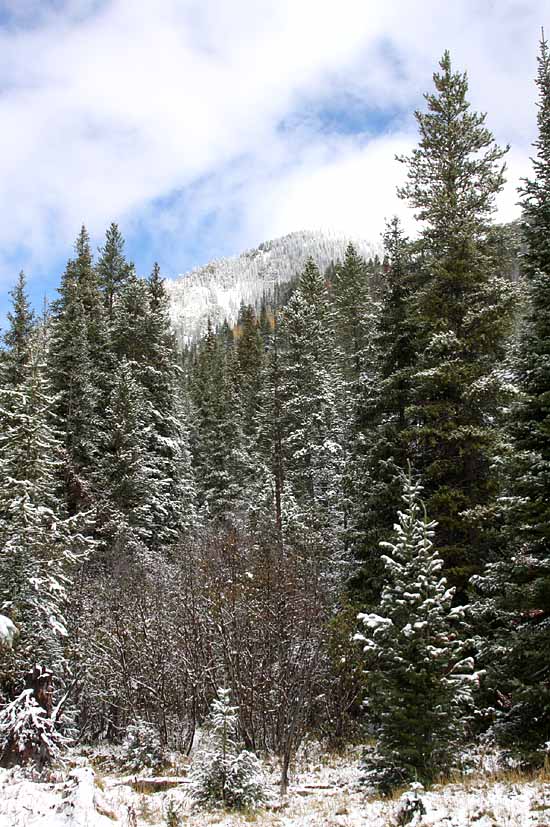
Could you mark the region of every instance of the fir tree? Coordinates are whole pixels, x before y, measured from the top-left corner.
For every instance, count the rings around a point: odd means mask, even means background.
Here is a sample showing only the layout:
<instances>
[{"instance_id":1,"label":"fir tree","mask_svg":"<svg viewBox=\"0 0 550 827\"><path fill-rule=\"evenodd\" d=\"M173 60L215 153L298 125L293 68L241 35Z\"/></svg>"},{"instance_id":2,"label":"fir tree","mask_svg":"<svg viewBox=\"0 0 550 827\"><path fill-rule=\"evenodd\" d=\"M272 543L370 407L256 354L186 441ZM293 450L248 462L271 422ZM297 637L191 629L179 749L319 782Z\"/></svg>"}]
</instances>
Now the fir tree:
<instances>
[{"instance_id":1,"label":"fir tree","mask_svg":"<svg viewBox=\"0 0 550 827\"><path fill-rule=\"evenodd\" d=\"M393 541L381 544L389 551L382 559L386 568L380 604L375 613L359 614L366 631L355 638L362 643L367 665L366 706L370 720L375 724L377 737L376 750L365 757L366 781L386 792L411 780L429 782L448 771L457 755L457 747L464 736L464 712L471 703L471 688L477 677L472 674L473 660L465 656L467 644L461 641L462 609L451 609L454 590L441 575L443 562L431 544L436 523L428 521L420 498L421 486L409 476L403 479L404 512L399 512Z\"/></svg>"},{"instance_id":2,"label":"fir tree","mask_svg":"<svg viewBox=\"0 0 550 827\"><path fill-rule=\"evenodd\" d=\"M346 249L344 261L336 267L332 281L333 311L336 345L339 350L341 367L345 381L353 386L359 379L364 368L365 352L368 342L368 323L371 300L369 290L367 265L363 258L359 255L351 242Z\"/></svg>"},{"instance_id":3,"label":"fir tree","mask_svg":"<svg viewBox=\"0 0 550 827\"><path fill-rule=\"evenodd\" d=\"M146 372L148 367L148 358L149 340L146 332L150 319L150 304L151 298L148 285L146 280L138 277L132 269L124 285L121 289L118 298L111 327L111 337L113 352L119 362L125 359L134 364L135 369L140 375L141 379Z\"/></svg>"},{"instance_id":4,"label":"fir tree","mask_svg":"<svg viewBox=\"0 0 550 827\"><path fill-rule=\"evenodd\" d=\"M190 528L195 520L195 496L189 450L187 426L179 384L179 369L177 365L174 337L170 327L169 300L157 263L147 283L149 294L149 311L143 334L147 345L146 364L140 375L151 406L152 417L149 448L154 478L159 497L154 518L157 542L166 544L175 540L183 527Z\"/></svg>"},{"instance_id":5,"label":"fir tree","mask_svg":"<svg viewBox=\"0 0 550 827\"><path fill-rule=\"evenodd\" d=\"M451 579L463 589L470 574L478 568L486 553L481 530L466 513L489 504L497 491L492 467L497 431L492 420L498 408L498 384L493 370L503 355L504 337L510 326L511 295L503 282L492 273L486 240L495 197L504 182L502 159L504 154L485 125L485 115L471 112L466 96L468 88L467 75L453 72L447 51L440 62L441 72L434 74L435 93L425 95L428 112L415 112L420 134L419 147L406 159L408 181L398 194L417 210L416 217L423 223L418 247L419 265L414 295L414 310L420 323L419 354L412 396L413 415L409 438L410 452L424 479L429 510L438 523L439 546Z\"/></svg>"},{"instance_id":6,"label":"fir tree","mask_svg":"<svg viewBox=\"0 0 550 827\"><path fill-rule=\"evenodd\" d=\"M268 337L266 336L267 348L261 380L260 401L257 420L256 443L260 461L266 470L268 509L274 525L279 546L282 546L283 536L283 496L286 475L285 454L283 449L284 433L284 423L283 404L285 395L280 356L280 328L278 319L275 315L272 329Z\"/></svg>"}]
</instances>

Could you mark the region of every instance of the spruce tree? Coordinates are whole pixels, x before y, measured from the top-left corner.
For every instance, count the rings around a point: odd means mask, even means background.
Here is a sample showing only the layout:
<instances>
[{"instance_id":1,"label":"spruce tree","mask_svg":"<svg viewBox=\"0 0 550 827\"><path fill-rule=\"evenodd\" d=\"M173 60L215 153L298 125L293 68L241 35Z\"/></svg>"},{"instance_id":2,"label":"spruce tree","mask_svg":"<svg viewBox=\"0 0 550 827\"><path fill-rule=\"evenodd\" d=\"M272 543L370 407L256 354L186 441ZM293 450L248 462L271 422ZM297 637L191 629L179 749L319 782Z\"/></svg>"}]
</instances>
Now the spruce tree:
<instances>
[{"instance_id":1,"label":"spruce tree","mask_svg":"<svg viewBox=\"0 0 550 827\"><path fill-rule=\"evenodd\" d=\"M13 648L3 659L0 679L2 691L9 696L20 683L24 674L36 663L42 663L55 671L59 677L64 672L66 664L63 640L67 633L64 617L70 579L70 569L89 545L83 536L84 518L67 518L59 479L63 453L53 414L54 400L47 382L43 355L35 343L31 348L22 379L16 389L3 389L0 398L0 611L10 617L20 631Z\"/></svg>"},{"instance_id":2,"label":"spruce tree","mask_svg":"<svg viewBox=\"0 0 550 827\"><path fill-rule=\"evenodd\" d=\"M100 446L101 423L105 407L105 387L109 364L107 338L101 301L87 232L83 226L75 244L75 257L68 262L62 277L58 299L52 304L51 333L49 337L48 366L55 398L55 411L66 447L66 465L63 471L66 485L66 497L70 512L75 513L82 507L88 507L95 497L92 482L93 471Z\"/></svg>"},{"instance_id":3,"label":"spruce tree","mask_svg":"<svg viewBox=\"0 0 550 827\"><path fill-rule=\"evenodd\" d=\"M104 246L99 249L100 256L97 263L97 273L100 289L103 295L108 322L113 321L114 309L118 294L130 275L131 267L126 261L124 254L124 240L116 223L111 223L106 233Z\"/></svg>"},{"instance_id":4,"label":"spruce tree","mask_svg":"<svg viewBox=\"0 0 550 827\"><path fill-rule=\"evenodd\" d=\"M280 324L277 315L273 320L273 327L269 333L265 333L267 347L261 379L260 402L258 412L256 436L256 445L260 460L265 470L267 501L267 507L279 547L283 545L283 504L286 474L285 453L283 448L285 423L283 406L285 395L280 353L281 341Z\"/></svg>"},{"instance_id":5,"label":"spruce tree","mask_svg":"<svg viewBox=\"0 0 550 827\"><path fill-rule=\"evenodd\" d=\"M229 809L251 809L262 804L266 799L265 784L260 763L254 754L245 750L240 750L236 739L238 723L238 707L231 706L230 691L221 687L212 703L208 722L208 733L201 747L191 774L191 796L195 803L203 807L220 806Z\"/></svg>"},{"instance_id":6,"label":"spruce tree","mask_svg":"<svg viewBox=\"0 0 550 827\"><path fill-rule=\"evenodd\" d=\"M156 262L150 277L147 282L149 301L147 320L143 332L147 344L146 363L140 374L151 408L152 417L149 448L154 479L159 497L156 503L155 528L156 541L160 544L167 544L176 540L183 527L190 528L195 521L195 504L194 483L190 461L187 426L181 394L174 336L170 327L169 299L159 267Z\"/></svg>"},{"instance_id":7,"label":"spruce tree","mask_svg":"<svg viewBox=\"0 0 550 827\"><path fill-rule=\"evenodd\" d=\"M522 229L526 247L522 260L527 296L527 303L514 367L520 395L510 414L510 430L516 451L510 471L509 504L505 539L508 543L499 561L490 565L485 573L473 581L484 597L475 606L477 618L484 621L487 639L480 639L480 647L489 672L488 683L498 697L495 732L501 745L527 763L540 766L547 755L550 736L550 371L548 360L548 344L550 340L550 54L547 41L542 37L538 60L538 137L535 143L536 155L533 161L533 177L524 182Z\"/></svg>"},{"instance_id":8,"label":"spruce tree","mask_svg":"<svg viewBox=\"0 0 550 827\"><path fill-rule=\"evenodd\" d=\"M240 334L237 344L238 374L237 378L238 390L243 418L243 429L246 435L250 437L255 427L258 410L264 348L264 344L254 309L250 304L242 307L239 319Z\"/></svg>"},{"instance_id":9,"label":"spruce tree","mask_svg":"<svg viewBox=\"0 0 550 827\"><path fill-rule=\"evenodd\" d=\"M310 531L310 539L325 537L323 541L334 549L343 526L342 489L342 441L337 409L336 388L332 374L333 358L330 333L330 319L327 288L323 277L313 260L309 258L294 293L284 311L282 326L284 350L281 356L282 377L284 388L283 411L284 434L283 449L285 456L286 478L292 497L296 504L295 519Z\"/></svg>"},{"instance_id":10,"label":"spruce tree","mask_svg":"<svg viewBox=\"0 0 550 827\"><path fill-rule=\"evenodd\" d=\"M468 643L461 641L462 609L451 609L454 591L441 574L443 562L432 543L436 523L428 521L420 496L421 486L409 476L403 479L404 510L399 512L393 541L381 544L388 551L382 558L385 568L381 599L376 611L358 615L366 631L355 636L362 643L367 666L366 705L369 720L376 726L377 747L365 756L366 783L385 792L414 779L426 783L446 774L457 756L457 749L464 736L464 714L471 702L471 688L477 678L472 674L473 660L466 656Z\"/></svg>"},{"instance_id":11,"label":"spruce tree","mask_svg":"<svg viewBox=\"0 0 550 827\"><path fill-rule=\"evenodd\" d=\"M384 265L384 278L379 288L379 300L375 306L377 313L371 317L371 332L356 397L349 471L353 508L350 515L349 538L356 557L363 565L354 579L354 588L361 592L362 600L378 600L383 570L379 551L380 543L390 536L396 511L401 501L401 472L407 465L409 450L407 427L411 422L409 409L416 348L417 327L411 307L413 269L411 246L396 218L388 224L384 237L385 256Z\"/></svg>"},{"instance_id":12,"label":"spruce tree","mask_svg":"<svg viewBox=\"0 0 550 827\"><path fill-rule=\"evenodd\" d=\"M333 313L336 345L339 351L340 365L345 381L352 386L357 383L364 368L365 355L369 334L369 314L371 303L369 289L367 265L364 259L359 255L351 242L347 247L343 262L336 267L332 281Z\"/></svg>"},{"instance_id":13,"label":"spruce tree","mask_svg":"<svg viewBox=\"0 0 550 827\"><path fill-rule=\"evenodd\" d=\"M503 355L504 338L510 326L511 295L504 282L493 274L487 247L487 235L495 198L504 183L502 158L506 150L499 149L485 123L485 115L472 112L466 97L468 88L467 75L452 71L448 51L440 62L441 72L434 74L435 93L426 94L427 113L415 112L420 134L420 145L405 159L408 180L398 194L417 210L416 216L422 223L417 250L419 265L414 294L414 310L420 324L419 353L411 401L413 412L409 438L411 459L423 475L429 511L438 522L438 542L450 578L463 589L469 576L480 567L486 552L481 530L470 513L489 504L497 491L492 465L498 432L494 425L499 389L494 370Z\"/></svg>"},{"instance_id":14,"label":"spruce tree","mask_svg":"<svg viewBox=\"0 0 550 827\"><path fill-rule=\"evenodd\" d=\"M200 344L191 377L191 396L193 411L191 426L194 465L200 503L208 516L231 523L243 509L246 498L243 482L244 472L243 467L244 457L242 451L243 440L235 382L236 365L231 333L225 328L217 335L209 320L207 332Z\"/></svg>"},{"instance_id":15,"label":"spruce tree","mask_svg":"<svg viewBox=\"0 0 550 827\"><path fill-rule=\"evenodd\" d=\"M126 543L129 551L150 542L155 527L153 500L156 494L153 478L154 471L148 447L151 425L151 412L142 387L133 374L132 364L124 358L117 369L106 415L106 431L104 435L104 448L98 464L98 487L101 493L100 517L101 535L112 545L118 547L120 542Z\"/></svg>"},{"instance_id":16,"label":"spruce tree","mask_svg":"<svg viewBox=\"0 0 550 827\"><path fill-rule=\"evenodd\" d=\"M34 313L31 309L26 291L26 280L23 272L21 270L16 287L9 293L12 300L12 308L7 315L9 327L3 337L6 350L4 361L4 382L11 387L15 387L20 384L25 374L25 370L30 358L31 335L35 327L36 322Z\"/></svg>"}]
</instances>

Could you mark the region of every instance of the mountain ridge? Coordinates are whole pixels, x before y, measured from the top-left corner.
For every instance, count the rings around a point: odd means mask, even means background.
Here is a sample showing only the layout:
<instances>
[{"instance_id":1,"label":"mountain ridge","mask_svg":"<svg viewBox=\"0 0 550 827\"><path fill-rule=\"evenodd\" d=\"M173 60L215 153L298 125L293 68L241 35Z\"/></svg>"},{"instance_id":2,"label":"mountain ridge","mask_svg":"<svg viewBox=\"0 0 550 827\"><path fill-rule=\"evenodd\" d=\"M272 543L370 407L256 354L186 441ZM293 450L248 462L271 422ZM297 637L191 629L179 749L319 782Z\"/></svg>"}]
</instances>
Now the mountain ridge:
<instances>
[{"instance_id":1,"label":"mountain ridge","mask_svg":"<svg viewBox=\"0 0 550 827\"><path fill-rule=\"evenodd\" d=\"M213 260L173 279L166 279L166 285L171 301L171 321L180 347L200 338L206 330L208 319L215 325L221 324L226 319L230 325L236 323L241 303L251 304L258 308L264 298L268 300L274 296L278 288L295 280L302 269L308 257L312 257L321 270L342 259L348 244L352 242L360 254L367 259L382 255L382 245L363 238L326 231L312 231L302 230L271 240L262 242L258 247L247 250L238 255Z\"/></svg>"}]
</instances>

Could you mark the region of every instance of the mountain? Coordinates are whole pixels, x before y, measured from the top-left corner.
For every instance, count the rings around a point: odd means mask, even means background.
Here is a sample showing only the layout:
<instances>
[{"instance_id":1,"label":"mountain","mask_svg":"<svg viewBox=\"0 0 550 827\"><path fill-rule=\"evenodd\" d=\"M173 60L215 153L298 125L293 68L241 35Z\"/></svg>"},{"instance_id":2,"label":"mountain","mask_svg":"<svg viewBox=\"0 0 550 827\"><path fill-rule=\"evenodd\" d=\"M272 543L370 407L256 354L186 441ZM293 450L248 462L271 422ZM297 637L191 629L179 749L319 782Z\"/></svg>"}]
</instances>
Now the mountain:
<instances>
[{"instance_id":1,"label":"mountain","mask_svg":"<svg viewBox=\"0 0 550 827\"><path fill-rule=\"evenodd\" d=\"M352 241L361 255L368 259L381 254L381 245L362 239L347 237L326 232L300 231L262 244L237 256L216 260L166 282L171 299L172 323L180 345L194 341L205 332L208 318L216 325L226 320L231 324L236 323L241 303L251 304L259 308L264 297L269 302L277 293L278 289L294 281L311 255L322 271L332 263L342 259L348 243Z\"/></svg>"}]
</instances>

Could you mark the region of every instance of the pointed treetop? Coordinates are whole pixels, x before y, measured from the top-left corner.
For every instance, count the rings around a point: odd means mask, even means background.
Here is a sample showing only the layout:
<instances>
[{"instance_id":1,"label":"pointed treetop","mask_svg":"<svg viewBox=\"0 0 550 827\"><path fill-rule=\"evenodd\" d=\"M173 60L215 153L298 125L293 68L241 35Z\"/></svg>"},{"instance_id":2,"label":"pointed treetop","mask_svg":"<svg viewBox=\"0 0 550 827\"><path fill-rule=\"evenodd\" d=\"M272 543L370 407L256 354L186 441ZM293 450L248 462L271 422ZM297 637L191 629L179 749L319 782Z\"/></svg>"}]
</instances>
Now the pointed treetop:
<instances>
[{"instance_id":1,"label":"pointed treetop","mask_svg":"<svg viewBox=\"0 0 550 827\"><path fill-rule=\"evenodd\" d=\"M12 300L12 308L7 315L9 327L3 337L7 350L7 379L9 384L16 386L23 380L24 369L30 358L30 345L31 335L35 327L35 315L31 308L26 291L26 279L23 271L21 271L16 285L9 294Z\"/></svg>"},{"instance_id":2,"label":"pointed treetop","mask_svg":"<svg viewBox=\"0 0 550 827\"><path fill-rule=\"evenodd\" d=\"M408 156L397 156L397 160L408 165L407 183L397 190L399 197L407 200L417 210L416 218L427 223L422 236L432 241L446 241L461 244L464 239L474 237L485 230L487 221L495 208L495 196L504 184L504 165L501 161L508 149L497 146L491 133L485 125L486 114L470 112L470 105L466 98L468 87L467 73L452 72L450 55L446 50L440 62L441 72L434 73L433 78L436 92L425 93L427 112L414 112L420 134L419 146Z\"/></svg>"}]
</instances>

